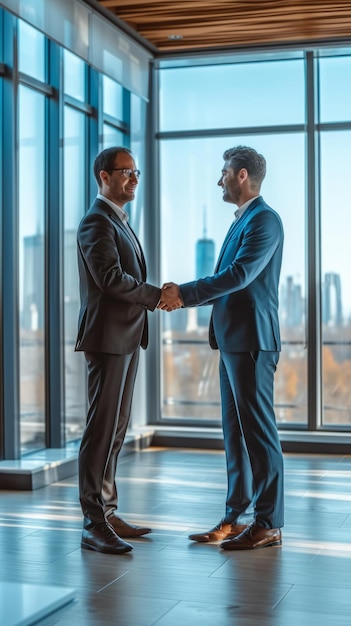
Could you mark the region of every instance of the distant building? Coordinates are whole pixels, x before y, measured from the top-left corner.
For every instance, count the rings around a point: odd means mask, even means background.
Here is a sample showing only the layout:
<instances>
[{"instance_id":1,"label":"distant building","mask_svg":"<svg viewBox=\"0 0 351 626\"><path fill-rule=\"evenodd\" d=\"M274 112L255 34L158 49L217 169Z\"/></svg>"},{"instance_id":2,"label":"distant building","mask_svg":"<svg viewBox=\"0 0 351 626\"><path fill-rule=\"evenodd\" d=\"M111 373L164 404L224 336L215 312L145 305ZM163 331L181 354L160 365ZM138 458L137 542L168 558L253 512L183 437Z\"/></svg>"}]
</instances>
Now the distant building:
<instances>
[{"instance_id":1,"label":"distant building","mask_svg":"<svg viewBox=\"0 0 351 626\"><path fill-rule=\"evenodd\" d=\"M213 274L215 261L215 241L207 238L206 215L206 209L204 206L203 221L203 237L196 242L196 278L203 278ZM209 322L211 311L209 306L200 307L197 307L197 322L198 326L207 326Z\"/></svg>"},{"instance_id":2,"label":"distant building","mask_svg":"<svg viewBox=\"0 0 351 626\"><path fill-rule=\"evenodd\" d=\"M21 323L23 329L32 331L36 331L44 328L45 320L45 297L44 272L38 272L38 267L44 267L44 237L42 233L23 237L24 255L23 284L23 305ZM77 267L76 230L65 230L64 259L64 283L65 333L71 340L75 339L78 320L79 304L79 295L78 272L73 269Z\"/></svg>"},{"instance_id":3,"label":"distant building","mask_svg":"<svg viewBox=\"0 0 351 626\"><path fill-rule=\"evenodd\" d=\"M299 326L303 323L304 309L304 301L302 295L302 289L300 284L294 282L294 278L291 276L286 276L286 282L282 288L281 306L283 323L287 327L291 328Z\"/></svg>"},{"instance_id":4,"label":"distant building","mask_svg":"<svg viewBox=\"0 0 351 626\"><path fill-rule=\"evenodd\" d=\"M44 272L37 269L44 267L44 237L42 233L23 237L24 255L23 282L23 304L21 324L23 329L32 331L36 331L44 328L44 313L45 309L44 290Z\"/></svg>"},{"instance_id":5,"label":"distant building","mask_svg":"<svg viewBox=\"0 0 351 626\"><path fill-rule=\"evenodd\" d=\"M64 302L65 327L65 338L71 342L75 341L78 324L78 317L80 305L79 292L78 266L77 263L77 241L76 230L67 229L64 233Z\"/></svg>"},{"instance_id":6,"label":"distant building","mask_svg":"<svg viewBox=\"0 0 351 626\"><path fill-rule=\"evenodd\" d=\"M326 273L324 278L322 308L322 317L323 323L332 326L338 326L342 325L343 318L342 311L342 305L341 282L340 275L335 273Z\"/></svg>"}]
</instances>

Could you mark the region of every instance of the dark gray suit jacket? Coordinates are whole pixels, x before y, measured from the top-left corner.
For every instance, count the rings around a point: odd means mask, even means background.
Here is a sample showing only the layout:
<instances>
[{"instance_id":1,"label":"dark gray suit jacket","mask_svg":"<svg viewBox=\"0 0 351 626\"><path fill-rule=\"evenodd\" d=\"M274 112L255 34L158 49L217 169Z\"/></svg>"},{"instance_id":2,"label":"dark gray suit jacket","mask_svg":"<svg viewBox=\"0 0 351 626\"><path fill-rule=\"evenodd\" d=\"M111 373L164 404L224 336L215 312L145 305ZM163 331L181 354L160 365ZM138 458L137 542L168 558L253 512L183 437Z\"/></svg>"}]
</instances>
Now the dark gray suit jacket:
<instances>
[{"instance_id":1,"label":"dark gray suit jacket","mask_svg":"<svg viewBox=\"0 0 351 626\"><path fill-rule=\"evenodd\" d=\"M268 351L279 351L281 347L278 314L278 286L282 260L283 240L283 229L281 220L278 214L266 204L261 196L253 201L241 217L230 228L221 250L214 275L180 285L181 293L185 306L192 306L213 303L213 310L210 325L210 344L212 348L227 352L243 352L259 350Z\"/></svg>"},{"instance_id":2,"label":"dark gray suit jacket","mask_svg":"<svg viewBox=\"0 0 351 626\"><path fill-rule=\"evenodd\" d=\"M161 289L146 283L146 265L142 250L136 246L127 226L121 221L111 207L101 199L96 199L80 223L77 234L81 308L79 315L76 351L99 352L117 354L132 354L140 345L145 349L148 343L147 310L154 310L160 298Z\"/></svg>"}]
</instances>

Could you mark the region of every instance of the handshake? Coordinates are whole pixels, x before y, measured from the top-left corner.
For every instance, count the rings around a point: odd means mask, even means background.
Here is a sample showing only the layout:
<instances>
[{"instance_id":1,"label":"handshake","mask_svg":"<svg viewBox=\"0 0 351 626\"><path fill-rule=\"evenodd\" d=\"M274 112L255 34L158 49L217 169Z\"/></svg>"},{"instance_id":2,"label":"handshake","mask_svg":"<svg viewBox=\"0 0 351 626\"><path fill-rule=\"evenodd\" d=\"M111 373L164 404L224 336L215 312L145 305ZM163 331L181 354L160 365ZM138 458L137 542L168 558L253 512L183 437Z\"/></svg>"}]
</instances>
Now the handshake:
<instances>
[{"instance_id":1,"label":"handshake","mask_svg":"<svg viewBox=\"0 0 351 626\"><path fill-rule=\"evenodd\" d=\"M169 312L180 308L184 306L179 287L178 285L172 282L164 283L162 287L161 297L157 307L158 308Z\"/></svg>"}]
</instances>

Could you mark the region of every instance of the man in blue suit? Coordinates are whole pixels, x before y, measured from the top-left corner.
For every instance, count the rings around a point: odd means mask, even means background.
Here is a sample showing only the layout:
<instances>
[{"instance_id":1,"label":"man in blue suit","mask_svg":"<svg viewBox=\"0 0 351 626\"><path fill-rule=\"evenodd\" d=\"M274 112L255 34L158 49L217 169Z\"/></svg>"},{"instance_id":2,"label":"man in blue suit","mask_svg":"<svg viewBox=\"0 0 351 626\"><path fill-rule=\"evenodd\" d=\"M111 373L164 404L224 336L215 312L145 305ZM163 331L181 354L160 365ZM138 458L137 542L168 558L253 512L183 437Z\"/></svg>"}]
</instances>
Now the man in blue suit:
<instances>
[{"instance_id":1,"label":"man in blue suit","mask_svg":"<svg viewBox=\"0 0 351 626\"><path fill-rule=\"evenodd\" d=\"M279 215L263 201L260 190L266 171L265 158L253 149L240 145L223 153L224 164L218 184L223 190L223 200L237 205L235 217L222 246L214 275L183 284L165 283L159 307L168 311L183 307L213 304L209 335L210 346L221 351L219 364L223 432L227 467L228 485L225 516L212 530L188 536L192 540L205 542L223 540L220 547L225 550L238 550L280 545L284 514L283 491L283 457L277 429L273 403L273 381L281 347L278 314L278 286L281 268L283 244L283 228ZM254 521L250 524L240 524L240 518L251 504L254 508Z\"/></svg>"}]
</instances>

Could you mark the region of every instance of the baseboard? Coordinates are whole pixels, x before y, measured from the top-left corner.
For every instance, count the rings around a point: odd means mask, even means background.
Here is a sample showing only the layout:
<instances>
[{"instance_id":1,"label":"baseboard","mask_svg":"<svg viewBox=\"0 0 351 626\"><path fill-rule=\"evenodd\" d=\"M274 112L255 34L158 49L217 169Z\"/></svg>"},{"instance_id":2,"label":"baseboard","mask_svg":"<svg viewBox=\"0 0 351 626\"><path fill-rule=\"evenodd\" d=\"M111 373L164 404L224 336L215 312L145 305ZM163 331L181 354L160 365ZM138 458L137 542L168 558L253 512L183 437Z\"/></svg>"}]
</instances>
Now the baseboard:
<instances>
[{"instance_id":1,"label":"baseboard","mask_svg":"<svg viewBox=\"0 0 351 626\"><path fill-rule=\"evenodd\" d=\"M78 466L78 462L79 442L70 443L65 449L45 449L25 456L19 460L0 461L0 490L17 490L32 491L77 474ZM153 435L153 431L146 430L142 432L130 432L127 436L121 452L121 457L143 449L151 445Z\"/></svg>"},{"instance_id":2,"label":"baseboard","mask_svg":"<svg viewBox=\"0 0 351 626\"><path fill-rule=\"evenodd\" d=\"M77 474L78 462L79 441L68 445L65 449L46 449L27 455L20 460L12 461L0 461L0 490L17 490L32 491ZM143 450L151 446L160 447L213 450L224 450L222 428L189 428L170 426L160 426L156 425L129 432L127 436L121 452L121 457ZM287 453L324 454L350 455L351 447L351 433L337 433L280 431L280 438L283 451Z\"/></svg>"}]
</instances>

